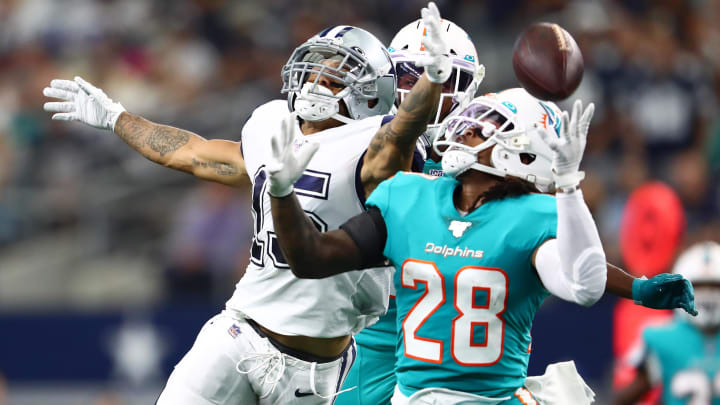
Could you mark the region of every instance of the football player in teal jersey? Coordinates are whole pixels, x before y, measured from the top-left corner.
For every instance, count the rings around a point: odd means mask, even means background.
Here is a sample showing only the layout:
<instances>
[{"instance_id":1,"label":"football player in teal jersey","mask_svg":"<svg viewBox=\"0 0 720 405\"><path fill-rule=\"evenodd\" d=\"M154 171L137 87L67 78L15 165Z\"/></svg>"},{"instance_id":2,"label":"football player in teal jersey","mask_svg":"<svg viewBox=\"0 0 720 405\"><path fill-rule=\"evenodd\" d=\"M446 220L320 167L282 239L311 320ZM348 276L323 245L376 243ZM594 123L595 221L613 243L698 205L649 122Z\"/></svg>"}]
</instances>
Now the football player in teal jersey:
<instances>
[{"instance_id":1,"label":"football player in teal jersey","mask_svg":"<svg viewBox=\"0 0 720 405\"><path fill-rule=\"evenodd\" d=\"M387 312L377 322L354 336L357 347L357 357L343 385L343 391L334 402L338 405L388 404L392 395L396 384L395 374L395 352L397 344L395 294L390 297ZM473 98L484 76L484 66L477 63L477 52L467 33L463 29L447 19L442 19L440 28L449 47L449 52L452 63L452 72L448 80L444 83L435 116L428 124L426 134L419 139L419 146L428 150L428 155L432 154L430 149L432 138L439 128L443 119L460 104L468 102ZM396 106L401 104L424 71L423 67L417 66L416 62L428 53L422 42L427 30L421 18L403 27L394 37L388 49L398 78ZM442 174L438 157L434 160L428 157L422 165L423 172L437 176Z\"/></svg>"},{"instance_id":2,"label":"football player in teal jersey","mask_svg":"<svg viewBox=\"0 0 720 405\"><path fill-rule=\"evenodd\" d=\"M697 317L689 317L678 311L674 320L666 325L646 328L642 334L641 343L628 359L637 369L636 379L627 387L618 393L615 403L619 405L635 403L656 384L662 384L661 402L666 405L705 404L720 405L720 243L707 241L693 245L679 257L674 269L675 273L681 274L693 283L698 311Z\"/></svg>"},{"instance_id":3,"label":"football player in teal jersey","mask_svg":"<svg viewBox=\"0 0 720 405\"><path fill-rule=\"evenodd\" d=\"M391 295L387 313L375 324L354 336L357 346L357 357L344 383L343 391L336 400L337 405L388 404L396 384L395 373L395 350L397 345L395 296ZM427 133L419 140L427 146L431 145L444 119L450 115L459 111L473 99L485 74L484 67L478 63L477 52L468 34L462 28L444 18L441 24L452 62L452 73L443 86L442 92L434 118L427 126ZM425 70L414 63L427 53L421 39L426 35L426 26L421 19L407 25L396 34L388 47L398 79L398 94L396 105L400 104ZM639 284L645 283L644 288L635 290L644 292L644 305L658 305L658 300L663 300L662 305L672 304L672 297L682 296L687 290L688 284L679 278L663 274L648 281L638 280ZM608 292L627 298L631 298L633 278L618 268L608 265ZM424 163L423 172L435 176L443 176L440 157L432 148L428 148L427 158ZM556 116L550 118L558 123L559 109ZM641 302L640 294L636 294L635 301ZM548 108L556 109L553 105L547 104Z\"/></svg>"},{"instance_id":4,"label":"football player in teal jersey","mask_svg":"<svg viewBox=\"0 0 720 405\"><path fill-rule=\"evenodd\" d=\"M593 109L576 102L571 118L564 112L562 125L547 125L547 105L533 98L520 88L475 99L464 111L445 122L444 140L436 140L435 150L443 156L443 168L451 177L440 178L400 173L380 185L367 201L369 211L348 221L341 229L320 234L305 216L292 195L292 183L305 166L291 149L292 133L272 139L276 160L269 169L273 217L280 245L290 262L292 271L299 277L320 278L376 263L387 257L396 268L398 343L396 376L399 384L392 403L404 403L422 396L449 403L468 400L486 403L533 403L532 395L524 387L530 343L529 331L536 309L549 293L587 306L595 302L605 290L606 274L605 258L595 226L577 186L583 175L578 169ZM571 396L560 399L589 404L591 393L577 377ZM691 294L672 303L692 310ZM535 193L553 186L559 190L557 197Z\"/></svg>"}]
</instances>

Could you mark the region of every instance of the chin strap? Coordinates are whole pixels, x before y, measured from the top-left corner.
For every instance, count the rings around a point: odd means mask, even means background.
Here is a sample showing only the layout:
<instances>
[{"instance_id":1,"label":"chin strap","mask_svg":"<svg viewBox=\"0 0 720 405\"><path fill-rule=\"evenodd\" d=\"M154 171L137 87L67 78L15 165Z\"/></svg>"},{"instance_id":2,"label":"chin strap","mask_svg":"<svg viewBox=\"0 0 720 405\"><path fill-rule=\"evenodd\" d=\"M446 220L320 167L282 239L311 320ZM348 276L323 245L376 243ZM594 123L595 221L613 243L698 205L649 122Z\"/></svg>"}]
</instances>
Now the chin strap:
<instances>
[{"instance_id":1,"label":"chin strap","mask_svg":"<svg viewBox=\"0 0 720 405\"><path fill-rule=\"evenodd\" d=\"M343 99L350 91L347 87L335 96L331 90L321 85L308 82L304 84L294 103L294 109L300 118L307 121L323 121L331 118L347 124L355 120L344 116L339 113L339 100Z\"/></svg>"}]
</instances>

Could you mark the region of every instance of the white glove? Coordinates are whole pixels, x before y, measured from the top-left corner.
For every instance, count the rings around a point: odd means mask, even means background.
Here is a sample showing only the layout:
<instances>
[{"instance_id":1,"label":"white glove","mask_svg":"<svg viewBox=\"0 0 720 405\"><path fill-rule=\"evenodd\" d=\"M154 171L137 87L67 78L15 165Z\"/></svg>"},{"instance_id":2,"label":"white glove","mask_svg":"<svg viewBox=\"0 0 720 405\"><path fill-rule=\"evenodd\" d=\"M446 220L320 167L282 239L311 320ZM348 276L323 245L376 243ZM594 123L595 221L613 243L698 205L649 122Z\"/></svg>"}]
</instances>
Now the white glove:
<instances>
[{"instance_id":1,"label":"white glove","mask_svg":"<svg viewBox=\"0 0 720 405\"><path fill-rule=\"evenodd\" d=\"M311 159L319 147L319 144L315 142L310 142L303 144L296 152L294 149L294 141L296 137L297 127L297 117L296 113L292 113L282 121L280 132L272 136L271 140L272 154L271 158L266 167L269 178L269 186L268 191L271 196L276 197L284 197L293 192L295 182L300 178Z\"/></svg>"},{"instance_id":2,"label":"white glove","mask_svg":"<svg viewBox=\"0 0 720 405\"><path fill-rule=\"evenodd\" d=\"M583 112L582 100L576 100L573 106L572 115L568 115L567 111L563 111L561 116L562 124L559 138L552 137L541 131L544 140L553 151L553 172L556 190L570 190L576 188L584 177L584 172L578 170L586 145L588 131L594 111L594 104L590 103Z\"/></svg>"},{"instance_id":3,"label":"white glove","mask_svg":"<svg viewBox=\"0 0 720 405\"><path fill-rule=\"evenodd\" d=\"M44 104L44 109L49 112L54 112L52 120L79 121L97 128L114 130L115 124L120 115L126 109L119 103L113 102L102 90L92 85L81 78L76 76L74 81L56 79L52 80L49 87L44 88L43 92L44 96L65 100L61 102L49 102Z\"/></svg>"},{"instance_id":4,"label":"white glove","mask_svg":"<svg viewBox=\"0 0 720 405\"><path fill-rule=\"evenodd\" d=\"M444 83L449 77L452 71L452 62L449 55L449 47L442 34L439 10L434 2L429 2L427 8L423 8L421 11L422 20L426 29L426 34L421 41L427 52L415 63L419 66L424 67L426 73L430 81L434 83Z\"/></svg>"}]
</instances>

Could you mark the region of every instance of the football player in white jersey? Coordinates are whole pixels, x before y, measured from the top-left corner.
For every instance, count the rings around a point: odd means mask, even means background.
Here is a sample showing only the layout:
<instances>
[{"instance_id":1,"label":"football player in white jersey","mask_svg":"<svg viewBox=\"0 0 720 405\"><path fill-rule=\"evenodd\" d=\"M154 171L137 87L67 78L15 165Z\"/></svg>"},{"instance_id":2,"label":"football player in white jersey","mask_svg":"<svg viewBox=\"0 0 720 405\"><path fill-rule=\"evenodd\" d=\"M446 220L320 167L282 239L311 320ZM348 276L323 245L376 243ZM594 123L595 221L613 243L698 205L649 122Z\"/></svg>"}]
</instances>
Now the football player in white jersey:
<instances>
[{"instance_id":1,"label":"football player in white jersey","mask_svg":"<svg viewBox=\"0 0 720 405\"><path fill-rule=\"evenodd\" d=\"M432 3L421 12L428 31L424 43L429 53L417 63L426 71L393 118L382 116L390 110L396 90L391 60L383 45L367 31L349 26L332 27L321 32L296 49L283 69L283 92L288 93L288 101L272 101L257 108L243 129L240 142L206 139L185 130L156 124L129 113L100 90L78 77L74 81L53 80L43 94L63 100L44 104L55 120L75 120L98 128L112 130L138 152L154 162L213 181L238 186L246 173L252 181L255 230L249 267L224 311L206 323L192 348L175 369L157 403L164 404L225 404L282 403L322 404L331 403L353 361L354 349L351 335L375 321L386 309L392 270L385 268L372 273L345 274L321 284L293 277L277 245L270 216L265 161L271 154L268 138L279 131L282 121L294 126L304 135L294 141L301 155L317 152L295 187L315 225L324 230L337 228L344 220L363 211L363 199L384 179L401 169L408 170L415 155L415 142L434 115L442 85L451 73L451 63L441 31L438 9ZM298 119L282 120L293 113Z\"/></svg>"}]
</instances>

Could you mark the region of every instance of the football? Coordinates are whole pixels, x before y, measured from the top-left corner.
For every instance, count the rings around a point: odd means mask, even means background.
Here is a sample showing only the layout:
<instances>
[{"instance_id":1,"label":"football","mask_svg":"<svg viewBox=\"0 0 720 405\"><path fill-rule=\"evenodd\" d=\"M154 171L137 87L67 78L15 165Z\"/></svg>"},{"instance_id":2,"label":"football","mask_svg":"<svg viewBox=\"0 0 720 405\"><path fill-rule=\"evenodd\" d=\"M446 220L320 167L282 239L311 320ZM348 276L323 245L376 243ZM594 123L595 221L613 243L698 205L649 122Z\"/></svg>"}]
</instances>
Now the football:
<instances>
[{"instance_id":1,"label":"football","mask_svg":"<svg viewBox=\"0 0 720 405\"><path fill-rule=\"evenodd\" d=\"M534 23L524 31L516 41L513 50L513 68L516 76L521 85L532 95L542 100L559 101L567 98L576 90L580 83L584 72L584 66L582 54L575 40L570 34L556 23Z\"/></svg>"}]
</instances>

